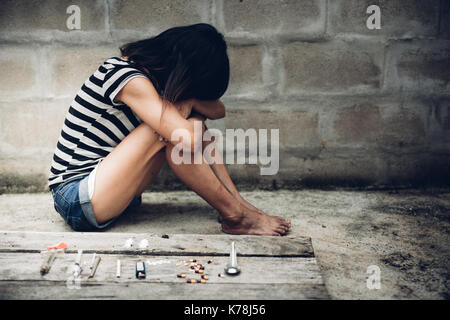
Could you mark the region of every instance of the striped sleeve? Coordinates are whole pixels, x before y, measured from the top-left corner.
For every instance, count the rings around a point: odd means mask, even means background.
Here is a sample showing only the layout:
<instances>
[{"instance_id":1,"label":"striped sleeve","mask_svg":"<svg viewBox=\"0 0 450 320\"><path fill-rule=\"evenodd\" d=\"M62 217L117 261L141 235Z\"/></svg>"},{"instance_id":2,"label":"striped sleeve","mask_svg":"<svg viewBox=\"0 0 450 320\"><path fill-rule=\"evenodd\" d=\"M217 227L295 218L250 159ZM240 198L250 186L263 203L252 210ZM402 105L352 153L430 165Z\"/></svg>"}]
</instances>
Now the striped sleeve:
<instances>
[{"instance_id":1,"label":"striped sleeve","mask_svg":"<svg viewBox=\"0 0 450 320\"><path fill-rule=\"evenodd\" d=\"M114 100L116 96L125 85L131 80L137 77L142 77L147 78L146 75L137 69L130 67L126 66L121 68L117 67L110 71L110 74L107 75L108 79L104 82L103 86L103 90L106 90L104 95L107 100L114 106L120 106L124 103Z\"/></svg>"}]
</instances>

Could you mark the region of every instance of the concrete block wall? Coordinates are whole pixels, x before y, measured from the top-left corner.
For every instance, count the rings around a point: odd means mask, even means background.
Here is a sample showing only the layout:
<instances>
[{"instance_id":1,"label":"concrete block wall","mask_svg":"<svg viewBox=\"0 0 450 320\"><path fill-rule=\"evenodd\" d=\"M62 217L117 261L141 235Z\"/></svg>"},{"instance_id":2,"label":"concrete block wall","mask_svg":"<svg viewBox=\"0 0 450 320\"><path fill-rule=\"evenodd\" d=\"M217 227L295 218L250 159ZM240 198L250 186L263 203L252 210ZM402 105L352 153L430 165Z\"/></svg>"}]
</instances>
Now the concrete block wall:
<instances>
[{"instance_id":1,"label":"concrete block wall","mask_svg":"<svg viewBox=\"0 0 450 320\"><path fill-rule=\"evenodd\" d=\"M51 159L65 114L72 99L83 82L105 58L119 54L118 47L127 42L149 37L174 26L205 22L215 25L226 37L232 69L229 89L223 99L228 109L226 119L210 122L209 126L224 131L228 128L280 129L280 168L277 175L261 176L257 165L230 165L229 169L235 181L243 187L282 188L345 186L356 187L386 187L436 185L448 185L450 181L450 4L444 0L182 0L1 0L0 8L0 192L44 191ZM366 8L373 3L381 7L381 30L368 30ZM68 30L66 8L73 4L78 5L81 11L81 30ZM165 167L152 188L178 188L182 185Z\"/></svg>"}]
</instances>

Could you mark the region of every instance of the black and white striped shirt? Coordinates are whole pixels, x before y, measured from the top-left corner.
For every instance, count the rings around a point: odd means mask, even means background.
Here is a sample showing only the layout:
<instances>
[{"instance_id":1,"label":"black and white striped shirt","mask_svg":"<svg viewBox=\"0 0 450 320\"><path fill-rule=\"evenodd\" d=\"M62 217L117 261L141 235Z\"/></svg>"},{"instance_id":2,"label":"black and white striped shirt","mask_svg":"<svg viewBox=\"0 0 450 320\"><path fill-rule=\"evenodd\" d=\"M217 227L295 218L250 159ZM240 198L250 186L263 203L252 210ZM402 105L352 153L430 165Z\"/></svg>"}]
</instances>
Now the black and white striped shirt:
<instances>
[{"instance_id":1,"label":"black and white striped shirt","mask_svg":"<svg viewBox=\"0 0 450 320\"><path fill-rule=\"evenodd\" d=\"M72 102L66 115L53 158L48 181L49 188L52 189L59 184L72 178L88 174L104 158L133 130L141 123L140 119L129 107L122 103L114 100L115 96L133 77L146 77L142 72L132 67L128 61L114 57L108 59L98 68L96 72L87 79Z\"/></svg>"}]
</instances>

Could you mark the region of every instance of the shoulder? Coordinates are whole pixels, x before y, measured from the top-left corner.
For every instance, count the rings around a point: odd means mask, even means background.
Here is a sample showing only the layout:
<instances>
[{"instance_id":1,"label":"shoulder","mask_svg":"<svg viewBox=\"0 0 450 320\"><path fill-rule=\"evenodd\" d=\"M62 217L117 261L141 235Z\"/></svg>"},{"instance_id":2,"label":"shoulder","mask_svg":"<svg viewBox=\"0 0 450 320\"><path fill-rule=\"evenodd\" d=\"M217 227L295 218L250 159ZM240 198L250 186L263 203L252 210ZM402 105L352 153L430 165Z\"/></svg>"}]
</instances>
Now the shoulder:
<instances>
[{"instance_id":1,"label":"shoulder","mask_svg":"<svg viewBox=\"0 0 450 320\"><path fill-rule=\"evenodd\" d=\"M146 74L133 65L128 61L121 59L117 57L108 58L104 63L103 67L106 71L104 79L104 84L107 85L119 79L130 75L137 74L147 78Z\"/></svg>"},{"instance_id":2,"label":"shoulder","mask_svg":"<svg viewBox=\"0 0 450 320\"><path fill-rule=\"evenodd\" d=\"M128 99L126 98L141 99L149 99L155 98L159 96L156 90L151 81L147 78L139 77L135 77L126 83L117 95L117 99L123 101Z\"/></svg>"},{"instance_id":3,"label":"shoulder","mask_svg":"<svg viewBox=\"0 0 450 320\"><path fill-rule=\"evenodd\" d=\"M121 92L124 87L128 87L128 84L138 82L142 87L142 82L151 85L151 83L149 79L145 73L135 67L127 61L116 57L114 57L106 60L103 67L106 71L103 84L103 88L105 97L109 100L112 105L119 105L121 100L119 97ZM138 79L142 81L134 81Z\"/></svg>"}]
</instances>

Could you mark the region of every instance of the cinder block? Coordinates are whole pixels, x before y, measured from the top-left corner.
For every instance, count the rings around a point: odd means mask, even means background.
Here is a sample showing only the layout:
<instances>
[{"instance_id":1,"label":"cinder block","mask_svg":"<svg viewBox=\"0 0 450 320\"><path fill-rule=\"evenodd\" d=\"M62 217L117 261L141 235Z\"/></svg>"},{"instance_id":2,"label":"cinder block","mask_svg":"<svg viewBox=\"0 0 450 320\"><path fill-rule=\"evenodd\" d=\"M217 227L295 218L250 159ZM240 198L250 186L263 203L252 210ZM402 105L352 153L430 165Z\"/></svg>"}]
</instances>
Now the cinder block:
<instances>
[{"instance_id":1,"label":"cinder block","mask_svg":"<svg viewBox=\"0 0 450 320\"><path fill-rule=\"evenodd\" d=\"M330 31L337 33L354 33L370 35L384 35L390 37L394 37L407 38L425 36L433 36L437 35L439 20L439 0L368 0L338 0L329 2L329 11ZM370 5L379 5L381 13L381 29L377 29L371 30L367 28L366 23L370 15L366 11Z\"/></svg>"},{"instance_id":2,"label":"cinder block","mask_svg":"<svg viewBox=\"0 0 450 320\"><path fill-rule=\"evenodd\" d=\"M429 140L430 148L434 151L438 152L442 154L445 153L450 154L450 98L441 98L434 101L430 101L429 103L431 111L428 127L430 132L429 135Z\"/></svg>"},{"instance_id":3,"label":"cinder block","mask_svg":"<svg viewBox=\"0 0 450 320\"><path fill-rule=\"evenodd\" d=\"M9 98L26 97L30 96L33 91L37 90L38 84L38 78L39 60L33 47L12 46L2 45L0 48L0 99L4 100Z\"/></svg>"},{"instance_id":4,"label":"cinder block","mask_svg":"<svg viewBox=\"0 0 450 320\"><path fill-rule=\"evenodd\" d=\"M260 92L263 88L262 67L262 58L263 50L262 46L255 45L253 46L236 46L238 47L230 46L228 48L228 52L230 63L230 79L229 86L226 93L228 95L250 95L254 92Z\"/></svg>"},{"instance_id":5,"label":"cinder block","mask_svg":"<svg viewBox=\"0 0 450 320\"><path fill-rule=\"evenodd\" d=\"M282 159L287 159L280 164L280 184L285 184L288 188L292 185L297 187L322 187L341 186L364 187L374 185L379 181L384 169L383 164L375 155L365 156L356 150L352 150L345 153L335 149L324 149L318 157L310 158L294 157L288 154L283 155Z\"/></svg>"},{"instance_id":6,"label":"cinder block","mask_svg":"<svg viewBox=\"0 0 450 320\"><path fill-rule=\"evenodd\" d=\"M403 151L412 150L423 152L427 149L427 134L425 125L427 120L428 106L416 101L393 102L385 101L376 98L370 99L365 98L366 101L352 101L338 100L335 104L336 112L333 125L334 132L333 136L328 138L329 145L344 148L366 150L370 153L376 153L382 151L389 150L400 153Z\"/></svg>"},{"instance_id":7,"label":"cinder block","mask_svg":"<svg viewBox=\"0 0 450 320\"><path fill-rule=\"evenodd\" d=\"M440 33L440 37L447 39L450 39L450 1L441 1L442 4L441 9L441 16Z\"/></svg>"},{"instance_id":8,"label":"cinder block","mask_svg":"<svg viewBox=\"0 0 450 320\"><path fill-rule=\"evenodd\" d=\"M47 182L53 154L65 115L69 107L70 99L54 100L41 99L32 101L20 101L12 103L0 103L0 129L0 192L41 192L48 191Z\"/></svg>"},{"instance_id":9,"label":"cinder block","mask_svg":"<svg viewBox=\"0 0 450 320\"><path fill-rule=\"evenodd\" d=\"M0 103L0 112L2 115L0 118L0 143L3 149L8 151L6 154L33 158L34 154L39 154L43 152L54 152L59 134L63 124L63 120L69 108L71 99L61 99L55 100L41 99L33 101L21 101L6 103L4 102Z\"/></svg>"},{"instance_id":10,"label":"cinder block","mask_svg":"<svg viewBox=\"0 0 450 320\"><path fill-rule=\"evenodd\" d=\"M270 36L276 34L305 35L316 36L324 33L326 17L326 1L318 0L279 0L275 1L271 0L248 0L244 1L236 0L225 0L223 3L223 21L226 32L230 35L244 35L253 36L256 34L264 36Z\"/></svg>"},{"instance_id":11,"label":"cinder block","mask_svg":"<svg viewBox=\"0 0 450 320\"><path fill-rule=\"evenodd\" d=\"M319 114L317 110L304 108L298 109L279 104L270 108L259 105L250 105L241 104L240 108L233 108L227 111L227 115L224 121L224 129L254 129L258 132L261 129L267 129L269 135L271 129L279 129L279 140L280 148L299 148L320 147L319 124Z\"/></svg>"},{"instance_id":12,"label":"cinder block","mask_svg":"<svg viewBox=\"0 0 450 320\"><path fill-rule=\"evenodd\" d=\"M341 92L361 94L370 91L379 90L382 77L383 54L384 48L382 44L378 43L349 42L337 41L323 43L313 43L295 42L285 45L282 49L282 54L285 73L284 80L285 92L292 94L298 94L315 92L336 93Z\"/></svg>"},{"instance_id":13,"label":"cinder block","mask_svg":"<svg viewBox=\"0 0 450 320\"><path fill-rule=\"evenodd\" d=\"M24 31L31 34L35 32L56 30L63 31L72 31L67 28L66 23L69 16L66 11L69 6L74 4L80 7L81 25L81 31L105 29L105 22L106 8L103 0L79 0L75 1L69 0L29 0L25 1L9 0L2 0L0 3L0 30L9 32Z\"/></svg>"},{"instance_id":14,"label":"cinder block","mask_svg":"<svg viewBox=\"0 0 450 320\"><path fill-rule=\"evenodd\" d=\"M439 124L444 131L449 132L450 132L450 99L446 98L443 98L438 101L437 107L438 105L438 109L436 111L436 119ZM450 138L450 135L447 135L447 138Z\"/></svg>"},{"instance_id":15,"label":"cinder block","mask_svg":"<svg viewBox=\"0 0 450 320\"><path fill-rule=\"evenodd\" d=\"M123 0L113 0L111 6L111 13L110 17L112 27L115 32L123 30L139 30L143 32L149 32L148 36L152 36L167 29L172 27L186 25L203 22L209 22L211 13L211 2L207 0L199 0L187 1L177 0L173 1L157 0L153 1L137 0L132 2Z\"/></svg>"},{"instance_id":16,"label":"cinder block","mask_svg":"<svg viewBox=\"0 0 450 320\"><path fill-rule=\"evenodd\" d=\"M73 98L82 85L96 70L107 58L115 56L121 56L118 47L108 46L100 46L98 47L55 47L53 53L54 57L53 68L53 91L54 96L70 96Z\"/></svg>"},{"instance_id":17,"label":"cinder block","mask_svg":"<svg viewBox=\"0 0 450 320\"><path fill-rule=\"evenodd\" d=\"M386 68L386 84L387 90L415 91L431 93L448 93L450 89L450 41L416 41L418 42L394 43L388 48Z\"/></svg>"}]
</instances>

